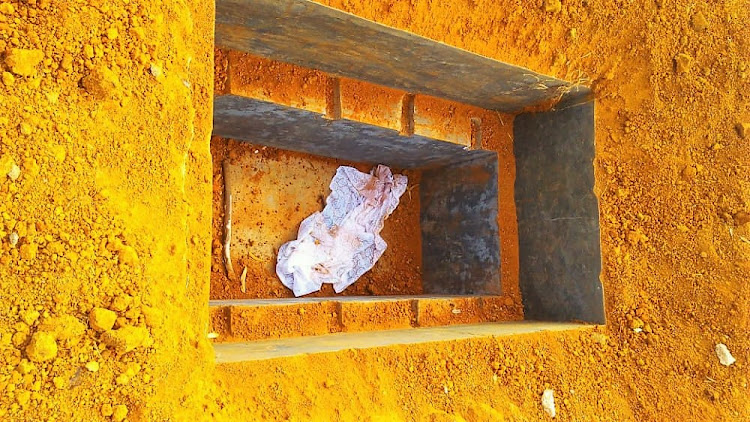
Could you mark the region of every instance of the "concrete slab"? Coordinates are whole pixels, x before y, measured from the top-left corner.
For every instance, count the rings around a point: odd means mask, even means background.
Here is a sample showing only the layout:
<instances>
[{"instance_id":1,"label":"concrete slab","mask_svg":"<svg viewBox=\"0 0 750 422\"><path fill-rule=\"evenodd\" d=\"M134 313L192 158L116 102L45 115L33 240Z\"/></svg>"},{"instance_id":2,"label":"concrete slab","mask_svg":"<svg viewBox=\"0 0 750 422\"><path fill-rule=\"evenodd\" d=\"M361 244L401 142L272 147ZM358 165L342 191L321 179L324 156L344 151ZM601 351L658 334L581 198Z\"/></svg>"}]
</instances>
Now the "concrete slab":
<instances>
[{"instance_id":1,"label":"concrete slab","mask_svg":"<svg viewBox=\"0 0 750 422\"><path fill-rule=\"evenodd\" d=\"M464 161L457 155L452 163L436 169L430 169L423 172L420 187L422 246L423 288L426 293L439 294L484 294L495 295L502 294L500 237L498 223L498 160L496 152L483 151L487 154Z\"/></svg>"},{"instance_id":2,"label":"concrete slab","mask_svg":"<svg viewBox=\"0 0 750 422\"><path fill-rule=\"evenodd\" d=\"M385 164L395 168L410 169L438 167L444 164L497 155L491 151L471 150L463 145L419 135L404 136L399 131L345 119L331 120L322 114L237 95L222 95L214 97L213 135L299 152L368 164Z\"/></svg>"},{"instance_id":3,"label":"concrete slab","mask_svg":"<svg viewBox=\"0 0 750 422\"><path fill-rule=\"evenodd\" d=\"M589 95L590 89L534 72L528 69L501 62L403 31L385 26L308 0L218 0L216 4L216 46L249 52L264 57L322 70L334 75L364 80L413 93L422 93L495 110L514 112L529 106L562 98L565 102Z\"/></svg>"},{"instance_id":4,"label":"concrete slab","mask_svg":"<svg viewBox=\"0 0 750 422\"><path fill-rule=\"evenodd\" d=\"M576 320L597 323L605 323L603 292L600 280L601 260L598 201L594 191L594 102L561 110L521 114L514 120L514 152L516 160L516 175L515 192L518 221L520 266L520 284L526 317L532 319L562 321Z\"/></svg>"},{"instance_id":5,"label":"concrete slab","mask_svg":"<svg viewBox=\"0 0 750 422\"><path fill-rule=\"evenodd\" d=\"M320 336L293 338L236 343L222 343L214 345L216 364L224 364L280 358L299 355L335 352L348 349L364 349L390 346L452 341L476 338L518 335L550 331L591 329L595 326L572 323L555 323L525 321L521 322L494 323L463 325L354 333L343 333Z\"/></svg>"}]
</instances>

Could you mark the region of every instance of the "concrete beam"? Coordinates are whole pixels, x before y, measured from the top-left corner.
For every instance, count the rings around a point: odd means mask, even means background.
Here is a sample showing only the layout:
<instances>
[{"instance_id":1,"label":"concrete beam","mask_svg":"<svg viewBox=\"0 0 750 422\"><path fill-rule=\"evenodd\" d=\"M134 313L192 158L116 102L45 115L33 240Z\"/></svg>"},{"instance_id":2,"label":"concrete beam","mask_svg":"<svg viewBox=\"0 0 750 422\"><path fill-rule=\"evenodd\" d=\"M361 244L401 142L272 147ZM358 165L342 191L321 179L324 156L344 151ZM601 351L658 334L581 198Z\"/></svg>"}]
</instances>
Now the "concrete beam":
<instances>
[{"instance_id":1,"label":"concrete beam","mask_svg":"<svg viewBox=\"0 0 750 422\"><path fill-rule=\"evenodd\" d=\"M550 331L593 329L595 326L570 323L549 323L524 321L517 322L478 324L366 332L333 334L320 336L292 338L235 343L222 343L214 345L216 364L228 364L288 357L299 355L329 353L349 349L365 349L382 347L462 340L476 338L512 336Z\"/></svg>"},{"instance_id":2,"label":"concrete beam","mask_svg":"<svg viewBox=\"0 0 750 422\"><path fill-rule=\"evenodd\" d=\"M421 93L503 112L516 112L526 107L559 99L569 103L571 99L590 95L590 89L534 72L528 69L501 62L400 30L388 27L308 0L216 0L216 46L243 51L267 58L321 70L333 75L354 78L414 93Z\"/></svg>"}]
</instances>

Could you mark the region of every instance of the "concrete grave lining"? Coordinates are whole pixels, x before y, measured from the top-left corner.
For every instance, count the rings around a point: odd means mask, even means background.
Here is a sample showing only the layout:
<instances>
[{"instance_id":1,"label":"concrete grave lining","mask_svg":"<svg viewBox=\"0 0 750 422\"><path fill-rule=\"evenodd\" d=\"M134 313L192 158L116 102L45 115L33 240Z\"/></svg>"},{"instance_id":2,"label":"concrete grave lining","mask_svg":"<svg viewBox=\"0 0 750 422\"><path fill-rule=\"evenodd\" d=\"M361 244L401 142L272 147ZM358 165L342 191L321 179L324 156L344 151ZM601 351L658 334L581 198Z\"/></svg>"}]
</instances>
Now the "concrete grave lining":
<instances>
[{"instance_id":1,"label":"concrete grave lining","mask_svg":"<svg viewBox=\"0 0 750 422\"><path fill-rule=\"evenodd\" d=\"M598 203L593 191L594 123L590 89L385 26L306 0L221 0L216 3L216 46L232 49L402 90L412 94L425 94L499 111L519 113L514 121L514 154L516 163L515 202L518 221L521 291L526 318L553 321L604 322L603 294L599 275L601 268ZM421 214L425 292L439 294L497 294L501 292L499 235L497 227L497 179L497 155L493 152L338 118L336 112L330 116L247 98L225 95L215 97L214 134L302 152L376 164L381 162L395 167L425 169L420 194L424 203ZM489 178L474 178L476 172L485 173ZM413 121L401 123L403 128L413 127ZM532 108L547 111L523 112Z\"/></svg>"}]
</instances>

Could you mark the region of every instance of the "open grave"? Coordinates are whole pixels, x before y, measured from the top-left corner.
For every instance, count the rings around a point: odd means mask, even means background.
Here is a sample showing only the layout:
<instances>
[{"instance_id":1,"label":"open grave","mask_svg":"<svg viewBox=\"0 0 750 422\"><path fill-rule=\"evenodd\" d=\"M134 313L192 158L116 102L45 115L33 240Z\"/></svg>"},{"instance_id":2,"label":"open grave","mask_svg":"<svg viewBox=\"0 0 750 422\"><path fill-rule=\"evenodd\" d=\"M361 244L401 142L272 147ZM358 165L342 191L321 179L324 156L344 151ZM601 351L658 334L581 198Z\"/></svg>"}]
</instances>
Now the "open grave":
<instances>
[{"instance_id":1,"label":"open grave","mask_svg":"<svg viewBox=\"0 0 750 422\"><path fill-rule=\"evenodd\" d=\"M312 76L317 90L301 101L281 103L241 88L260 84L237 81L216 94L214 102L214 263L210 302L212 329L219 337L215 346L219 363L352 348L581 327L567 322L604 323L604 313L600 280L598 205L593 192L593 102L589 89L483 57L303 0L233 0L217 2L216 47L250 53L259 60L287 64ZM381 163L410 178L409 188L382 233L389 246L382 258L368 274L337 296L330 288L296 299L274 275L278 246L295 238L299 221L323 207L328 185L338 165L351 165L364 172ZM375 118L347 105L347 91L375 90L388 99ZM430 111L442 101L458 110L449 122L430 118ZM229 196L231 201L230 272L227 268L225 230Z\"/></svg>"}]
</instances>

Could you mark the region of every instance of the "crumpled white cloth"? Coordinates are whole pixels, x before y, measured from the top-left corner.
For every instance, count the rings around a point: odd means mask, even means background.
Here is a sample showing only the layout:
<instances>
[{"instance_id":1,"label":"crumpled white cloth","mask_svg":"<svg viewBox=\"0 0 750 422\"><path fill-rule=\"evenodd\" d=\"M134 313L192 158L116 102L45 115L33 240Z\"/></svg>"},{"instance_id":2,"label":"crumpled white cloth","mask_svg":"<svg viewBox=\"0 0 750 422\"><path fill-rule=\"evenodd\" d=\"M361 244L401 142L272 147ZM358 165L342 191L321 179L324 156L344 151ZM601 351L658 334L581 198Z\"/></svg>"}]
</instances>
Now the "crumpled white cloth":
<instances>
[{"instance_id":1,"label":"crumpled white cloth","mask_svg":"<svg viewBox=\"0 0 750 422\"><path fill-rule=\"evenodd\" d=\"M278 276L284 285L292 290L297 297L320 290L323 283L332 283L336 293L340 293L371 268L382 255L387 246L379 234L387 217L394 211L407 187L407 177L403 175L393 175L389 167L380 164L368 174L346 166L339 167L330 185L331 193L322 212L317 212L307 217L300 225L297 239L286 243L279 249L276 270Z\"/></svg>"}]
</instances>

